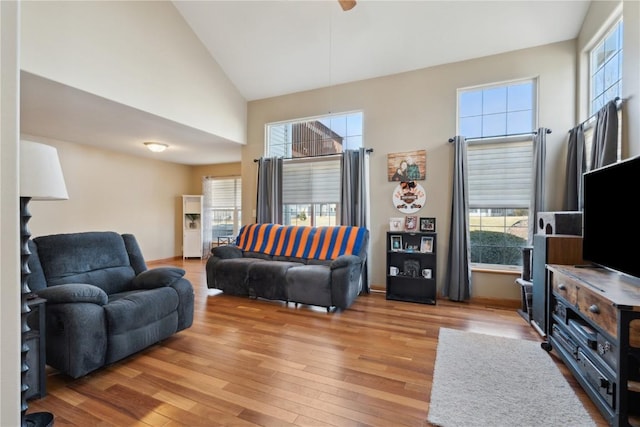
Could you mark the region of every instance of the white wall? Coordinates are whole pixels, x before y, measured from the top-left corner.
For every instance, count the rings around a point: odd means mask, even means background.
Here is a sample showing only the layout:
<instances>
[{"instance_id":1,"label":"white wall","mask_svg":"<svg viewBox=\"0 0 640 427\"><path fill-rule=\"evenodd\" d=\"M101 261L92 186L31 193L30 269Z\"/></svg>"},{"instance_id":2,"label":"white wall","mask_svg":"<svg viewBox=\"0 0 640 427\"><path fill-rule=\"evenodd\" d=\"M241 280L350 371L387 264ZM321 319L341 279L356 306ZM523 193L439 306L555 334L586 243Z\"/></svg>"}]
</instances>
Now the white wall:
<instances>
[{"instance_id":1,"label":"white wall","mask_svg":"<svg viewBox=\"0 0 640 427\"><path fill-rule=\"evenodd\" d=\"M20 367L21 344L20 301L21 290L20 275L18 182L19 178L18 166L19 162L18 137L19 131L18 81L19 77L19 2L0 1L0 73L0 236L0 296L2 319L0 323L0 426L16 426L20 424L20 386L21 382Z\"/></svg>"},{"instance_id":2,"label":"white wall","mask_svg":"<svg viewBox=\"0 0 640 427\"><path fill-rule=\"evenodd\" d=\"M416 215L436 217L438 236L438 289L442 288L448 244L453 150L447 140L456 134L456 88L534 77L539 80L539 125L554 130L547 138L548 178L549 185L547 210L560 210L562 202L562 186L552 184L564 179L565 145L567 130L574 124L575 74L575 41L568 41L519 51L435 67L323 89L257 101L249 102L248 143L242 154L243 198L243 223L254 221L251 215L256 202L255 187L256 166L253 160L264 154L264 123L344 111L364 110L364 140L367 147L374 149L371 159L372 215L371 240L372 282L376 288L385 288L385 240L389 217L399 216L391 201L392 192L397 183L388 182L386 174L387 153L427 149L427 178L422 184L427 192L426 206ZM477 272L473 276L473 298L520 299L519 290L513 282L517 274L490 274Z\"/></svg>"},{"instance_id":3,"label":"white wall","mask_svg":"<svg viewBox=\"0 0 640 427\"><path fill-rule=\"evenodd\" d=\"M21 69L96 95L241 143L246 142L246 102L184 21L170 1L29 1L22 4L22 22Z\"/></svg>"}]
</instances>

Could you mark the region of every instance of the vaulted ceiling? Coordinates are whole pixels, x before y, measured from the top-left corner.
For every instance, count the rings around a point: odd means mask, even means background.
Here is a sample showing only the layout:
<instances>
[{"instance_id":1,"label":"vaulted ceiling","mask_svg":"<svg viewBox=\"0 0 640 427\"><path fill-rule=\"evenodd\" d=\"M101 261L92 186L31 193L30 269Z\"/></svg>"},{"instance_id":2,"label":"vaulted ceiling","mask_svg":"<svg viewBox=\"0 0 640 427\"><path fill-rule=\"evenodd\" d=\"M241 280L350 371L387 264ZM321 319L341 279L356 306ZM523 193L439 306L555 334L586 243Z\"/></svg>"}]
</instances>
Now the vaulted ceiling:
<instances>
[{"instance_id":1,"label":"vaulted ceiling","mask_svg":"<svg viewBox=\"0 0 640 427\"><path fill-rule=\"evenodd\" d=\"M172 3L240 92L248 101L414 70L422 68L577 38L590 1L447 1L359 0L353 9L344 12L336 0L180 1ZM99 134L101 146L135 155L156 157L147 151L129 149L124 142L149 133L150 128L158 139L187 141L183 150L163 153L162 160L185 164L198 164L240 161L240 146L219 141L219 156L203 158L201 148L211 136L195 129L108 100L23 73L23 78L31 81L33 90L23 90L22 104L23 132L40 135L45 124L51 138L70 141L94 139ZM118 118L120 127L106 126L107 120L91 120L91 112ZM84 117L82 129L63 129L55 124ZM49 109L46 117L38 117L39 106L34 103L47 103L59 106ZM60 92L73 101L60 107Z\"/></svg>"}]
</instances>

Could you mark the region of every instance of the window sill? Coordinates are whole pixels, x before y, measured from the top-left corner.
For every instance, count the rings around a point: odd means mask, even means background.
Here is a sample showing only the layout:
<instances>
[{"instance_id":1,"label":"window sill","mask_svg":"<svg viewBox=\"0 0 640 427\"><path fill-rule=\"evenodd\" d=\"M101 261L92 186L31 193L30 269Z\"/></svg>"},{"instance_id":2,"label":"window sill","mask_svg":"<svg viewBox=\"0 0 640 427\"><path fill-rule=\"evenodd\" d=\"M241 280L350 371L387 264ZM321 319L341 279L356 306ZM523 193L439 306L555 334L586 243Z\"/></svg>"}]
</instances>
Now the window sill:
<instances>
[{"instance_id":1,"label":"window sill","mask_svg":"<svg viewBox=\"0 0 640 427\"><path fill-rule=\"evenodd\" d=\"M506 266L502 267L496 266L481 266L477 265L471 267L472 272L476 272L497 274L516 275L520 276L522 273L521 267L514 266L512 267Z\"/></svg>"}]
</instances>

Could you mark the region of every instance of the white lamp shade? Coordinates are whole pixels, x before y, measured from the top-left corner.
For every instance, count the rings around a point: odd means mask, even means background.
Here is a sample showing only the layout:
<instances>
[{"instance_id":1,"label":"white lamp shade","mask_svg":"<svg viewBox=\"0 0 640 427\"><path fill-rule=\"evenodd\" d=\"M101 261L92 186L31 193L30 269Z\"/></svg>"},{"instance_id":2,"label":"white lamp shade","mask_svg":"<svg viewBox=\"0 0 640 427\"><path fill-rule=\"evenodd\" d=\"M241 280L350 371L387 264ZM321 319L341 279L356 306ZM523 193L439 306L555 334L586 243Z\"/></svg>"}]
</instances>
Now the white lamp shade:
<instances>
[{"instance_id":1,"label":"white lamp shade","mask_svg":"<svg viewBox=\"0 0 640 427\"><path fill-rule=\"evenodd\" d=\"M20 197L29 197L33 200L60 200L69 199L63 175L56 148L44 144L28 141L21 141L20 146Z\"/></svg>"}]
</instances>

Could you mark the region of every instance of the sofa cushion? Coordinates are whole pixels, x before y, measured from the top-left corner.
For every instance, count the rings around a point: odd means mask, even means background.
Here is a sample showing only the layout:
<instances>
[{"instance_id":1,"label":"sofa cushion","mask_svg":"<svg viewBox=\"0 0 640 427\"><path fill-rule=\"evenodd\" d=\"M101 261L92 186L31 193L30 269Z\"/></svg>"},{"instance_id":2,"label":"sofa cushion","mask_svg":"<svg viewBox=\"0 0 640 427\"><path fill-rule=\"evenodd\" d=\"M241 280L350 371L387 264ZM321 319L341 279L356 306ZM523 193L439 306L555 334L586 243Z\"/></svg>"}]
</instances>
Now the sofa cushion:
<instances>
[{"instance_id":1,"label":"sofa cushion","mask_svg":"<svg viewBox=\"0 0 640 427\"><path fill-rule=\"evenodd\" d=\"M230 259L242 257L244 252L237 247L232 245L224 245L222 246L214 246L211 250L211 252L215 258L224 259Z\"/></svg>"},{"instance_id":2,"label":"sofa cushion","mask_svg":"<svg viewBox=\"0 0 640 427\"><path fill-rule=\"evenodd\" d=\"M279 261L294 262L306 264L308 261L307 259L290 256L273 256L273 260L275 261Z\"/></svg>"},{"instance_id":3,"label":"sofa cushion","mask_svg":"<svg viewBox=\"0 0 640 427\"><path fill-rule=\"evenodd\" d=\"M320 265L327 266L331 265L332 261L333 260L317 260L311 259L307 261L308 266L309 265Z\"/></svg>"},{"instance_id":4,"label":"sofa cushion","mask_svg":"<svg viewBox=\"0 0 640 427\"><path fill-rule=\"evenodd\" d=\"M255 263L268 262L264 260L255 258L236 258L232 259L225 259L214 264L212 268L213 274L213 284L215 288L222 290L225 294L247 296L249 293L247 283L248 271L249 267Z\"/></svg>"},{"instance_id":5,"label":"sofa cushion","mask_svg":"<svg viewBox=\"0 0 640 427\"><path fill-rule=\"evenodd\" d=\"M249 258L254 258L266 260L271 260L274 258L270 255L258 252L249 251L245 251L244 253L243 251L243 256Z\"/></svg>"},{"instance_id":6,"label":"sofa cushion","mask_svg":"<svg viewBox=\"0 0 640 427\"><path fill-rule=\"evenodd\" d=\"M286 275L288 270L293 267L304 265L300 263L279 261L263 261L249 266L247 283L249 295L253 297L259 297L271 299L287 300L286 283Z\"/></svg>"},{"instance_id":7,"label":"sofa cushion","mask_svg":"<svg viewBox=\"0 0 640 427\"><path fill-rule=\"evenodd\" d=\"M290 268L287 272L286 278L287 282L288 300L293 302L328 307L332 307L331 286L331 270L328 266L318 265L306 265L297 267Z\"/></svg>"},{"instance_id":8,"label":"sofa cushion","mask_svg":"<svg viewBox=\"0 0 640 427\"><path fill-rule=\"evenodd\" d=\"M104 363L112 363L167 338L176 332L178 327L178 315L177 308L179 300L177 292L171 286L147 290L132 291L111 295L109 304L104 306L106 318L108 344Z\"/></svg>"},{"instance_id":9,"label":"sofa cushion","mask_svg":"<svg viewBox=\"0 0 640 427\"><path fill-rule=\"evenodd\" d=\"M91 303L103 306L108 303L108 297L103 290L95 286L89 284L69 283L71 284L66 284L54 286L40 290L39 295L47 300L47 304L55 304L75 302L82 303Z\"/></svg>"},{"instance_id":10,"label":"sofa cushion","mask_svg":"<svg viewBox=\"0 0 640 427\"><path fill-rule=\"evenodd\" d=\"M37 246L38 254L48 286L70 283L89 283L99 287L109 294L125 291L135 275L134 271L130 264L129 257L122 238L117 232L86 232L43 236L33 239Z\"/></svg>"},{"instance_id":11,"label":"sofa cushion","mask_svg":"<svg viewBox=\"0 0 640 427\"><path fill-rule=\"evenodd\" d=\"M132 291L114 294L109 297L109 303L104 306L107 320L108 336L115 335L152 323L160 319L177 310L178 302L178 295L171 287L164 287L162 288L152 289L140 291Z\"/></svg>"},{"instance_id":12,"label":"sofa cushion","mask_svg":"<svg viewBox=\"0 0 640 427\"><path fill-rule=\"evenodd\" d=\"M133 279L132 286L137 289L149 289L171 285L174 282L184 276L185 270L173 267L157 267L143 272L139 274Z\"/></svg>"}]
</instances>

